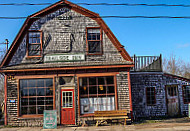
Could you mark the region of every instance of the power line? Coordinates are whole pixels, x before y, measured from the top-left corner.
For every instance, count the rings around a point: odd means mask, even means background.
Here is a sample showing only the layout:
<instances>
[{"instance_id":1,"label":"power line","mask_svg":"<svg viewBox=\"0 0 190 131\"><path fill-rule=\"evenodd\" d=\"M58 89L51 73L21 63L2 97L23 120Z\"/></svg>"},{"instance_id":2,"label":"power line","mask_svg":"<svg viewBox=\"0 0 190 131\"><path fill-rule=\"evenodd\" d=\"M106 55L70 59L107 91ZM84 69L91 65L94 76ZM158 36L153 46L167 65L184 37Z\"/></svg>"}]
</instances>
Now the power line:
<instances>
[{"instance_id":1,"label":"power line","mask_svg":"<svg viewBox=\"0 0 190 131\"><path fill-rule=\"evenodd\" d=\"M125 19L139 18L148 19L190 19L190 16L101 16L99 17L89 17L92 18L110 18ZM0 17L0 19L23 19L30 18L34 19L39 18L56 18L54 17ZM72 18L83 17L85 16L75 16L77 17L72 16Z\"/></svg>"},{"instance_id":2,"label":"power line","mask_svg":"<svg viewBox=\"0 0 190 131\"><path fill-rule=\"evenodd\" d=\"M101 5L106 6L147 6L158 7L156 6L165 7L190 7L190 5L180 4L150 4L142 3L138 4L128 3L76 3L74 4L83 5L88 5L103 6ZM22 6L31 5L29 6L38 5L50 5L54 3L3 3L1 4L0 5L3 6ZM64 3L60 5L65 5Z\"/></svg>"},{"instance_id":3,"label":"power line","mask_svg":"<svg viewBox=\"0 0 190 131\"><path fill-rule=\"evenodd\" d=\"M35 4L29 3L9 3L5 4L7 3L4 3L0 4L0 5L5 6L11 5L14 6L19 6L32 5L51 5L53 3L39 3Z\"/></svg>"},{"instance_id":4,"label":"power line","mask_svg":"<svg viewBox=\"0 0 190 131\"><path fill-rule=\"evenodd\" d=\"M76 4L83 5L99 5L114 6L153 6L157 7L155 6L169 7L190 7L190 5L178 4L179 5L175 4L144 4L146 3L138 4L134 4L128 3L116 4L102 3L89 4L87 3L78 3Z\"/></svg>"}]
</instances>

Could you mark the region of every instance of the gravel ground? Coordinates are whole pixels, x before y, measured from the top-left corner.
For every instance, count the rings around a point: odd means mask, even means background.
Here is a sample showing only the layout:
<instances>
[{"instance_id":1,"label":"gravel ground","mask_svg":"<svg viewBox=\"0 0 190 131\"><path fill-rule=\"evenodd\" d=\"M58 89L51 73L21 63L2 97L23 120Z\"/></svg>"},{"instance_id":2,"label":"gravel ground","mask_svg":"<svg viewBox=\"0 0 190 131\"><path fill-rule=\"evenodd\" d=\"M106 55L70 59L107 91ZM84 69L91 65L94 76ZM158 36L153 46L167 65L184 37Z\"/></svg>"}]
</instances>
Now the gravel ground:
<instances>
[{"instance_id":1,"label":"gravel ground","mask_svg":"<svg viewBox=\"0 0 190 131\"><path fill-rule=\"evenodd\" d=\"M41 127L8 127L10 128L4 127L2 126L1 130L0 128L0 131L190 131L190 119L186 117L187 118L164 119L166 120L149 120L136 124L128 125L122 126L124 125L105 126L98 126L100 127L92 126L85 127L67 126L58 126L58 128L56 129L44 129Z\"/></svg>"}]
</instances>

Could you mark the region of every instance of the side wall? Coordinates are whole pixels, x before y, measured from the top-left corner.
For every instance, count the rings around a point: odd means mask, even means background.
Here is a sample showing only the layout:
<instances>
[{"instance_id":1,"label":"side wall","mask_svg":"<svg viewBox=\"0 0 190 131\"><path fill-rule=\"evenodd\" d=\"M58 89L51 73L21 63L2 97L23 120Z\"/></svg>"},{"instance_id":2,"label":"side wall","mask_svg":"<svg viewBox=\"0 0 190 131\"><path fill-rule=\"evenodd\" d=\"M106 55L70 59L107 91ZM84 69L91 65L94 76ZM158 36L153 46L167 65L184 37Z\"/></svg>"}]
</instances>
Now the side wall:
<instances>
[{"instance_id":1,"label":"side wall","mask_svg":"<svg viewBox=\"0 0 190 131\"><path fill-rule=\"evenodd\" d=\"M17 104L18 102L18 79L7 79L7 121L8 125L13 126L42 126L43 124L43 118L24 118L18 117L18 109L19 105ZM13 103L9 101L11 100L15 100L15 102Z\"/></svg>"},{"instance_id":2,"label":"side wall","mask_svg":"<svg viewBox=\"0 0 190 131\"><path fill-rule=\"evenodd\" d=\"M165 90L164 85L162 85L163 76L160 72L160 74L145 74L131 73L131 81L132 97L133 109L134 117L147 117L158 116L162 116L166 115L167 107L166 109L165 96ZM155 87L156 99L156 105L152 106L147 106L146 101L146 87Z\"/></svg>"},{"instance_id":3,"label":"side wall","mask_svg":"<svg viewBox=\"0 0 190 131\"><path fill-rule=\"evenodd\" d=\"M178 85L179 97L179 101L181 113L183 116L183 113L188 111L188 105L183 103L182 85L185 85L190 84L190 83L172 77L166 76L162 72L158 73L150 73L146 72L142 73L137 72L133 72L132 74L131 72L131 81L132 95L132 99L134 116L137 117L150 117L163 116L167 115L166 95L165 94L165 85ZM156 104L152 106L148 106L146 102L146 87L155 87Z\"/></svg>"}]
</instances>

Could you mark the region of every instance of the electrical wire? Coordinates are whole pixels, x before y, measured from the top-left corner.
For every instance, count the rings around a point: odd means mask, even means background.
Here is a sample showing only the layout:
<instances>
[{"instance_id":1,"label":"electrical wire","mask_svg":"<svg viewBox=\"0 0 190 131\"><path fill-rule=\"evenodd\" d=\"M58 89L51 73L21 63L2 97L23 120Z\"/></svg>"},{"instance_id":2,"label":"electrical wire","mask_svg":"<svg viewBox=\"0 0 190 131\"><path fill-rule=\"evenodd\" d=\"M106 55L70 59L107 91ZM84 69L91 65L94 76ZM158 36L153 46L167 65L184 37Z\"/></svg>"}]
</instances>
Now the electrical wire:
<instances>
[{"instance_id":1,"label":"electrical wire","mask_svg":"<svg viewBox=\"0 0 190 131\"><path fill-rule=\"evenodd\" d=\"M110 18L125 19L134 19L136 18L140 19L138 18L147 19L190 19L190 16L102 16L98 17L89 17L92 18ZM0 17L0 19L23 19L30 18L34 19L41 18L56 18L54 17ZM72 16L72 18L78 18L76 17L80 18L78 17L85 17L83 16L75 16L77 17Z\"/></svg>"},{"instance_id":2,"label":"electrical wire","mask_svg":"<svg viewBox=\"0 0 190 131\"><path fill-rule=\"evenodd\" d=\"M51 5L53 3L39 3L35 4L29 3L4 3L0 4L0 5L5 6L11 5L12 6L19 6L32 5Z\"/></svg>"},{"instance_id":3,"label":"electrical wire","mask_svg":"<svg viewBox=\"0 0 190 131\"><path fill-rule=\"evenodd\" d=\"M145 6L158 7L156 6L163 7L190 7L190 5L180 4L150 4L142 3L138 4L128 3L76 3L74 4L81 5L88 5L103 6ZM41 5L50 5L54 3L1 3L0 5L3 6L23 6L30 5L28 6ZM66 4L62 4L60 5L64 5Z\"/></svg>"}]
</instances>

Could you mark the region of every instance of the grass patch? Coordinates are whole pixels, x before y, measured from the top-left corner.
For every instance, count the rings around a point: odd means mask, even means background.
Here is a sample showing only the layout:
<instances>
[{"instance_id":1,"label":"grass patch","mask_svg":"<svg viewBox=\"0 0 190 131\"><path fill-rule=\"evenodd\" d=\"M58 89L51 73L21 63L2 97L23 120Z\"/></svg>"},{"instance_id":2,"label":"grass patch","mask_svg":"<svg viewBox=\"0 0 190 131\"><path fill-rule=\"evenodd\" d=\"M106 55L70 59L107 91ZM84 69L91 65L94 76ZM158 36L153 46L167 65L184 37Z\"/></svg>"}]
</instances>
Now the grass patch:
<instances>
[{"instance_id":1,"label":"grass patch","mask_svg":"<svg viewBox=\"0 0 190 131\"><path fill-rule=\"evenodd\" d=\"M9 125L5 125L0 128L12 128L14 127Z\"/></svg>"}]
</instances>

